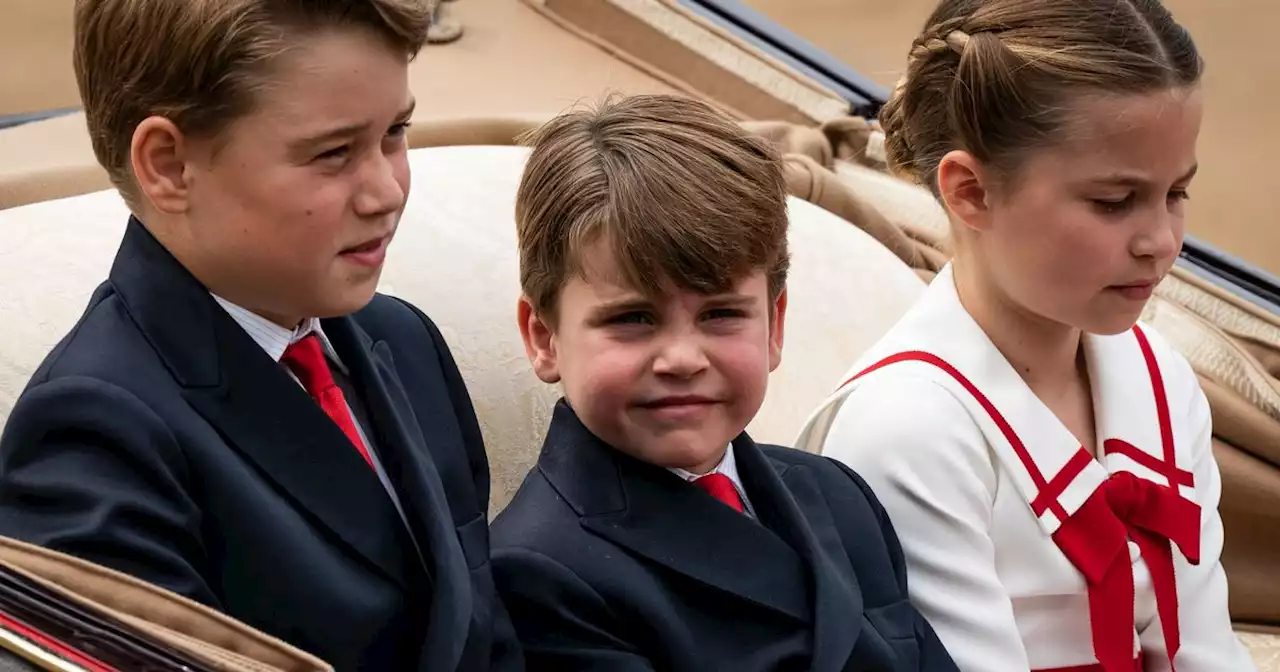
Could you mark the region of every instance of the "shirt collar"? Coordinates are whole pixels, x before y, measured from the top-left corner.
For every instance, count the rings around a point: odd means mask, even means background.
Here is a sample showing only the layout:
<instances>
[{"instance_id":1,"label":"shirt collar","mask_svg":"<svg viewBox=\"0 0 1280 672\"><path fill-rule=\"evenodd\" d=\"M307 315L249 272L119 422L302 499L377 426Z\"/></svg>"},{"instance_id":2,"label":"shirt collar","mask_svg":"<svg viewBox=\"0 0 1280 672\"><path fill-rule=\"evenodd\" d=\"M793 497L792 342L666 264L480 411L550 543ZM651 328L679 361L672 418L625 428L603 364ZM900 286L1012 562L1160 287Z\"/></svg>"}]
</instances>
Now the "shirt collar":
<instances>
[{"instance_id":1,"label":"shirt collar","mask_svg":"<svg viewBox=\"0 0 1280 672\"><path fill-rule=\"evenodd\" d=\"M705 475L718 473L727 477L741 493L743 489L736 465L733 445L729 444L720 463L706 474L699 475L680 468L669 468L670 471L685 480L691 482Z\"/></svg>"},{"instance_id":2,"label":"shirt collar","mask_svg":"<svg viewBox=\"0 0 1280 672\"><path fill-rule=\"evenodd\" d=\"M216 295L212 295L215 300L228 314L272 359L278 363L289 346L307 336L314 333L319 341L326 356L346 374L345 368L333 347L321 328L320 319L313 317L307 318L291 331L253 312Z\"/></svg>"}]
</instances>

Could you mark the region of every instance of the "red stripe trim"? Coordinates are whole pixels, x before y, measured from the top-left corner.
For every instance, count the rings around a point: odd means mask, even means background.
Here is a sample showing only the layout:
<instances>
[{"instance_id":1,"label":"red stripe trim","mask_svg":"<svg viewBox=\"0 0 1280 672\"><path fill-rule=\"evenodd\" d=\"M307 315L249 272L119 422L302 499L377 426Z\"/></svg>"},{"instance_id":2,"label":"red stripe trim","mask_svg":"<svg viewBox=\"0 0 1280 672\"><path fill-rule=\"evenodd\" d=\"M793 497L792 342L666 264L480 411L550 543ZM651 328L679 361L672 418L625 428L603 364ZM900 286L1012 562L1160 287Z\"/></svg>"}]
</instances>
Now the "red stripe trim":
<instances>
[{"instance_id":1,"label":"red stripe trim","mask_svg":"<svg viewBox=\"0 0 1280 672\"><path fill-rule=\"evenodd\" d=\"M1048 502L1041 502L1042 497L1049 485L1030 456L1025 446L1004 417L981 391L958 370L940 357L923 351L908 351L889 356L851 377L840 385L840 389L863 376L890 365L906 361L917 361L933 365L950 375L975 398L995 423L1020 459L1036 487L1038 495L1035 499L1043 507L1035 514L1039 516L1046 507L1061 521L1065 521L1067 517L1066 511L1057 499L1057 493Z\"/></svg>"},{"instance_id":2,"label":"red stripe trim","mask_svg":"<svg viewBox=\"0 0 1280 672\"><path fill-rule=\"evenodd\" d=\"M1176 457L1168 401L1162 375L1152 348L1142 329L1135 325L1133 331L1146 362L1153 390L1161 436L1164 460L1164 468L1155 470L1167 477L1170 487L1178 487L1174 476L1177 472Z\"/></svg>"},{"instance_id":3,"label":"red stripe trim","mask_svg":"<svg viewBox=\"0 0 1280 672\"><path fill-rule=\"evenodd\" d=\"M1036 670L1032 672L1106 672L1101 663L1094 663L1088 665ZM1134 663L1134 668L1135 672L1142 672L1143 668L1143 656L1140 652Z\"/></svg>"},{"instance_id":4,"label":"red stripe trim","mask_svg":"<svg viewBox=\"0 0 1280 672\"><path fill-rule=\"evenodd\" d=\"M1128 443L1117 439L1109 439L1104 442L1104 453L1124 455L1140 465L1157 473L1169 480L1171 486L1183 485L1194 488L1194 474L1188 471L1169 465Z\"/></svg>"},{"instance_id":5,"label":"red stripe trim","mask_svg":"<svg viewBox=\"0 0 1280 672\"><path fill-rule=\"evenodd\" d=\"M1042 515L1046 508L1057 502L1059 497L1081 472L1093 461L1093 457L1082 447L1039 493L1031 503L1033 513L1038 517Z\"/></svg>"},{"instance_id":6,"label":"red stripe trim","mask_svg":"<svg viewBox=\"0 0 1280 672\"><path fill-rule=\"evenodd\" d=\"M0 611L0 626L13 632L35 643L62 658L92 672L117 672L115 669L31 627L14 619L5 612Z\"/></svg>"}]
</instances>

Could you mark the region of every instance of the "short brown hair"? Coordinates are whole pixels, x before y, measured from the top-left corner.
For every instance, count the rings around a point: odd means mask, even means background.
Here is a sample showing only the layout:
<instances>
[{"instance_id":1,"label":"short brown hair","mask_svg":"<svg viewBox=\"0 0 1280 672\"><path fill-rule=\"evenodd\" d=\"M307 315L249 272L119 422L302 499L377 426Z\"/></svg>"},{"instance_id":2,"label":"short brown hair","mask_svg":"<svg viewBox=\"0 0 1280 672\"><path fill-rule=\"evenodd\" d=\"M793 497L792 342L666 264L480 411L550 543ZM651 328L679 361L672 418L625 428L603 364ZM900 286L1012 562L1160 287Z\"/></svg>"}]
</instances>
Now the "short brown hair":
<instances>
[{"instance_id":1,"label":"short brown hair","mask_svg":"<svg viewBox=\"0 0 1280 672\"><path fill-rule=\"evenodd\" d=\"M709 294L726 291L745 275L760 269L767 274L771 299L777 297L785 286L788 267L786 194L780 157L768 143L706 104L692 99L666 95L642 95L610 99L593 110L569 112L553 119L524 140L533 147L517 193L516 212L522 290L539 315L554 316L558 294L567 280L583 271L582 250L599 240L609 245L627 283L650 296L659 292L664 280L688 290Z\"/></svg>"},{"instance_id":2,"label":"short brown hair","mask_svg":"<svg viewBox=\"0 0 1280 672\"><path fill-rule=\"evenodd\" d=\"M255 94L272 60L296 41L299 32L351 26L371 30L411 58L424 44L434 0L76 0L74 22L74 66L95 155L127 202L136 198L129 154L133 133L140 122L152 115L166 116L187 135L213 137L253 108Z\"/></svg>"},{"instance_id":3,"label":"short brown hair","mask_svg":"<svg viewBox=\"0 0 1280 672\"><path fill-rule=\"evenodd\" d=\"M997 175L1011 176L1028 148L1052 144L1070 119L1069 102L1083 94L1140 94L1197 85L1204 65L1191 36L1158 0L943 0L913 43L905 75L880 113L889 165L896 173L925 185L938 195L937 170L942 158L953 149L965 150L995 169Z\"/></svg>"}]
</instances>

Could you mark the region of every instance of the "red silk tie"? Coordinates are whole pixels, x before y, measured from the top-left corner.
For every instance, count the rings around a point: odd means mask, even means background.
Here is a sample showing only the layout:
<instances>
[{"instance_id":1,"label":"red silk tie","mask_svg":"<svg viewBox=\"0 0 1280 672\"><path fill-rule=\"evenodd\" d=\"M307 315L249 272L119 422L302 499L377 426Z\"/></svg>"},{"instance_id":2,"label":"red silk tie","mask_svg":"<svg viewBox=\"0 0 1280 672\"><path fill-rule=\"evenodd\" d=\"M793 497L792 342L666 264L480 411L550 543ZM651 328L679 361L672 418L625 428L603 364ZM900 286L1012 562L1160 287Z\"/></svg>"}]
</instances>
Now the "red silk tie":
<instances>
[{"instance_id":1,"label":"red silk tie","mask_svg":"<svg viewBox=\"0 0 1280 672\"><path fill-rule=\"evenodd\" d=\"M692 483L707 492L717 499L740 513L744 512L744 506L735 487L730 479L722 474L712 473L695 479Z\"/></svg>"},{"instance_id":2,"label":"red silk tie","mask_svg":"<svg viewBox=\"0 0 1280 672\"><path fill-rule=\"evenodd\" d=\"M336 384L317 336L313 333L288 346L281 360L292 370L308 393L347 436L367 462L372 466L372 460L358 432L342 391Z\"/></svg>"}]
</instances>

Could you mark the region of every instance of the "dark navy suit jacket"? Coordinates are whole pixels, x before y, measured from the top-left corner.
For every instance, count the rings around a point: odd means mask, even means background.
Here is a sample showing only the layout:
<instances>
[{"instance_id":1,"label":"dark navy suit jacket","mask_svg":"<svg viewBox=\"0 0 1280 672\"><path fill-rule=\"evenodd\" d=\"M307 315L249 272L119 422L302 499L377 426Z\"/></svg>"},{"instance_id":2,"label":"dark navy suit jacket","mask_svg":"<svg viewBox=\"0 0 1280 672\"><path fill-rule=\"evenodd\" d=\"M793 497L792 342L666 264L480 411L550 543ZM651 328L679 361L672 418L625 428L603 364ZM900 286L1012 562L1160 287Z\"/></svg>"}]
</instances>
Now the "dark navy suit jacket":
<instances>
[{"instance_id":1,"label":"dark navy suit jacket","mask_svg":"<svg viewBox=\"0 0 1280 672\"><path fill-rule=\"evenodd\" d=\"M700 672L920 670L953 672L956 668L933 631L908 600L903 554L886 514L860 477L835 461L791 449L756 445L744 434L733 442L739 474L758 521L740 514L665 469L633 459L601 442L584 427L569 406L559 403L536 467L492 527L495 577L521 639L530 669Z\"/></svg>"},{"instance_id":2,"label":"dark navy suit jacket","mask_svg":"<svg viewBox=\"0 0 1280 672\"><path fill-rule=\"evenodd\" d=\"M462 671L522 669L523 663L510 621L495 592L489 560L487 517L489 475L481 434L462 380L437 327L405 302L380 295L353 316L322 321L322 328L346 366L369 421L370 438L405 510L406 525L380 481L337 426L136 220L131 220L107 281L97 289L77 326L47 357L16 404L0 439L0 533L86 558L195 599L325 659L339 669Z\"/></svg>"}]
</instances>

